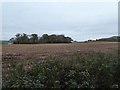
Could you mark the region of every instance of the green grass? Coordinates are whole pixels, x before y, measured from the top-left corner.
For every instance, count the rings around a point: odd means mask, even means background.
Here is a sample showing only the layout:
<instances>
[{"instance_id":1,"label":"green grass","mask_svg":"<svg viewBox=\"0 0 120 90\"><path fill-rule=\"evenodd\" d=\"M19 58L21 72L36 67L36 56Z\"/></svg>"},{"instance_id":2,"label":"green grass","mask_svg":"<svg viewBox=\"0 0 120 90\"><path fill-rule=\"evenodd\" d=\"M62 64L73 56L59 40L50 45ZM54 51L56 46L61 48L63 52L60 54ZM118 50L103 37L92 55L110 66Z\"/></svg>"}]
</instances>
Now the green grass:
<instances>
[{"instance_id":1,"label":"green grass","mask_svg":"<svg viewBox=\"0 0 120 90\"><path fill-rule=\"evenodd\" d=\"M49 57L45 62L37 63L39 62L25 61L20 63L16 62L15 61L10 63L11 65L11 66L8 72L8 76L6 78L4 75L3 80L3 88L62 88L66 89L75 88L116 88L120 87L120 68L119 70L120 62L118 57L118 53L108 53L106 54L98 52L99 53L92 52L90 52L86 54L77 54L73 56L69 59L65 59L54 57ZM31 67L26 67L29 66Z\"/></svg>"}]
</instances>

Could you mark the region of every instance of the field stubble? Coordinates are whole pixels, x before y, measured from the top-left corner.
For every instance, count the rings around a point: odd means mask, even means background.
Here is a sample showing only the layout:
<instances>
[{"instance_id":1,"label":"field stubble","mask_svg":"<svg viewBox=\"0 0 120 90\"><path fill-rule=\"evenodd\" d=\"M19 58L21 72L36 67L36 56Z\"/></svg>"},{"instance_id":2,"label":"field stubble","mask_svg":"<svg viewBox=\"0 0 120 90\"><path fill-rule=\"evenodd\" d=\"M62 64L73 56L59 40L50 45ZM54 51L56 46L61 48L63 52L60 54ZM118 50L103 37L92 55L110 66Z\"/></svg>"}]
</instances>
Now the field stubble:
<instances>
[{"instance_id":1,"label":"field stubble","mask_svg":"<svg viewBox=\"0 0 120 90\"><path fill-rule=\"evenodd\" d=\"M89 62L91 59L89 61L89 57L87 53L92 52L100 52L104 53L115 52L118 50L118 43L102 42L95 42L91 43L81 43L63 44L33 44L21 44L7 45L3 45L2 48L2 73L4 78L8 77L10 69L11 68L13 68L15 70L18 68L13 66L18 66L21 62L22 59L22 63L26 62L26 60L28 64L25 63L25 70L32 67L33 66L31 61L37 61L37 63L43 61L47 60L47 57L51 57L49 56L60 58L60 60L65 60L65 62L68 61L68 59L75 55L76 56L75 54L81 55L80 59L81 58L88 60L88 62L86 64L86 68L89 69L88 67L90 67ZM109 62L111 66L111 64L110 61L104 61L105 58L100 56L103 55L104 57L104 54L97 55L94 56L98 56L94 59L97 59L98 61L98 66L100 66L98 69L98 70L96 68L96 61L92 62L91 63L95 64L93 68L96 70L94 71L98 71L99 69L99 68L101 69L100 62L102 66L102 68L107 68L106 67L107 63L103 63L105 62ZM64 64L62 68L65 67L65 68L67 67L68 69L67 73L69 71L69 67L71 69L68 65L68 67L66 66L68 64L72 65L74 66L73 62L75 63L75 65L83 65L81 68L83 67L84 68L84 62L87 62L85 61L80 61L83 62L83 63L79 63L79 64L74 61L66 63L64 63ZM49 66L50 63L50 67L51 68L56 69L53 67L54 65L51 66L52 63L55 63L57 69L59 67L59 64L62 65L61 63L50 62L48 61L49 63L47 65ZM108 59L112 59L112 56L108 56ZM99 58L103 58L103 60L100 60L99 62ZM106 69L105 70L103 69L104 72L107 72ZM88 56L87 58L85 57L84 56L84 55ZM108 77L110 72L105 75L108 75ZM77 58L78 57L73 58L76 60ZM90 57L93 59L95 58L94 57ZM52 59L55 61L56 61L56 59ZM50 73L51 71L50 72L46 72L46 73ZM48 76L49 76L49 74L45 75ZM15 61L15 65L14 65L14 61ZM99 75L100 74L96 75L97 76L99 76ZM14 76L13 78L16 76L14 75L12 76ZM8 85L4 83L6 86ZM28 86L30 85L26 84L24 85L28 85ZM48 82L50 78L51 79L50 77L48 80ZM34 69L37 70L37 69L38 68ZM62 71L60 74L62 73L63 75ZM28 79L27 83L29 81ZM20 69L21 70L22 66ZM46 67L45 70L47 69ZM74 69L77 70L79 69ZM101 77L104 78L101 76L99 77ZM11 62L12 64L10 64ZM58 65L56 65L57 63ZM12 65L12 67L10 66ZM18 72L14 72L16 73ZM19 71L18 73L20 73ZM73 73L72 71L71 73ZM96 78L97 81L97 77ZM12 80L14 79L10 79ZM61 78L60 80L62 80ZM6 80L5 82L7 82ZM13 81L9 81L11 82ZM114 63L114 60L113 61ZM55 74L55 71L54 72ZM17 77L17 74L16 75ZM69 74L68 75L69 77ZM21 75L20 76L21 78ZM109 83L109 80L108 81ZM72 82L73 84L73 81Z\"/></svg>"},{"instance_id":2,"label":"field stubble","mask_svg":"<svg viewBox=\"0 0 120 90\"><path fill-rule=\"evenodd\" d=\"M77 53L86 53L90 51L101 52L105 52L105 53L109 52L113 50L117 50L118 48L118 43L102 42L95 42L91 43L80 43L64 44L33 44L35 45L31 44L23 44L17 45L19 44L13 45L3 45L2 48L3 49L2 52L2 58L3 62L5 60L17 59L15 60L33 60L31 59L38 60L44 60L49 56L55 56L64 58L67 57L71 56Z\"/></svg>"}]
</instances>

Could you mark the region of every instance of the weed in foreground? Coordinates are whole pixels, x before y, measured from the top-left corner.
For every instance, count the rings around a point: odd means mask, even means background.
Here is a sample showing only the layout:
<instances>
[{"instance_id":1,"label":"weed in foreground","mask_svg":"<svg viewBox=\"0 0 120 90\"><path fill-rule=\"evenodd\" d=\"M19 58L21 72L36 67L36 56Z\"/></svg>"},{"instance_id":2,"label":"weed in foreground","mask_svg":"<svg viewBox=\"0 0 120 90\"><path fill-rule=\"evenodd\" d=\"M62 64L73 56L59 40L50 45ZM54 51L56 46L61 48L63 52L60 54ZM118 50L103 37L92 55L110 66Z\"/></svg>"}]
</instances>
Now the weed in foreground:
<instances>
[{"instance_id":1,"label":"weed in foreground","mask_svg":"<svg viewBox=\"0 0 120 90\"><path fill-rule=\"evenodd\" d=\"M106 54L98 52L99 53L92 52L91 53L83 54L77 54L72 57L70 58L72 59L65 60L67 59L63 60L53 57L49 57L46 61L41 63L33 62L24 62L16 63L11 62L11 66L9 71L8 72L8 77L4 77L3 80L3 88L62 88L66 89L75 88L116 88L120 87L120 77L119 66L120 62L118 56L118 55L111 53Z\"/></svg>"}]
</instances>

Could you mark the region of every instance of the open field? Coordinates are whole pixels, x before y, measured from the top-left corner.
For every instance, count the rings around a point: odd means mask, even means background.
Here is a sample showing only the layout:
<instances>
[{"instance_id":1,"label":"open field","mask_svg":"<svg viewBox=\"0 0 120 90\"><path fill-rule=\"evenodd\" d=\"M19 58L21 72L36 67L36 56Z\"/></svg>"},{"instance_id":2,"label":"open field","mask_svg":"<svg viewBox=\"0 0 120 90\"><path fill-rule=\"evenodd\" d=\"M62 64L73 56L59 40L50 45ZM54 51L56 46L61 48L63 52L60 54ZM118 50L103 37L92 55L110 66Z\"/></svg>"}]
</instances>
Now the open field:
<instances>
[{"instance_id":1,"label":"open field","mask_svg":"<svg viewBox=\"0 0 120 90\"><path fill-rule=\"evenodd\" d=\"M71 88L101 88L99 87L108 88L118 88L120 85L119 68L118 49L118 43L116 42L90 42L88 43L82 43L62 44L23 44L17 45L19 44L9 45L3 45L2 48L2 73L3 79L2 77L3 83L2 81L4 89L5 87L10 88L10 87L15 88L64 88L66 89ZM45 61L46 62L41 62L41 61Z\"/></svg>"},{"instance_id":2,"label":"open field","mask_svg":"<svg viewBox=\"0 0 120 90\"><path fill-rule=\"evenodd\" d=\"M93 42L89 43L80 43L64 44L33 44L35 45L31 44L23 44L17 45L19 44L13 45L3 45L2 48L3 49L2 52L2 56L3 56L2 60L14 58L19 59L25 60L24 59L28 60L32 59L37 60L42 60L46 58L48 56L54 56L65 57L70 56L74 54L79 52L80 53L84 53L90 51L94 51L99 52L97 51L104 52L109 52L113 50L117 50L118 48L118 43L114 42Z\"/></svg>"}]
</instances>

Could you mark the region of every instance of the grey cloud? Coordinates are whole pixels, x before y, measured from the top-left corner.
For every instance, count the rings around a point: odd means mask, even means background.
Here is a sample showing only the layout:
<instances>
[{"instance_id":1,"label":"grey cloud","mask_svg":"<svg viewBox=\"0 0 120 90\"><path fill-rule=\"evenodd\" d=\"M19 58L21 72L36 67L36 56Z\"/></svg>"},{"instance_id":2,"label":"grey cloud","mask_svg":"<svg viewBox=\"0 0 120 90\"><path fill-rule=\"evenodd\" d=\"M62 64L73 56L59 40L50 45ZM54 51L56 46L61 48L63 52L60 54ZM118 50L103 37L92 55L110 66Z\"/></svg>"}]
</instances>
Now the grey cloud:
<instances>
[{"instance_id":1,"label":"grey cloud","mask_svg":"<svg viewBox=\"0 0 120 90\"><path fill-rule=\"evenodd\" d=\"M37 33L41 35L41 34L46 33L50 34L54 33L59 34L64 34L70 36L75 40L86 40L90 38L95 38L105 36L115 35L117 32L117 7L117 3L4 3L2 8L3 10L3 29L4 35L3 33L3 38L7 39L14 35L14 34L19 32L22 33L22 32L29 33Z\"/></svg>"}]
</instances>

